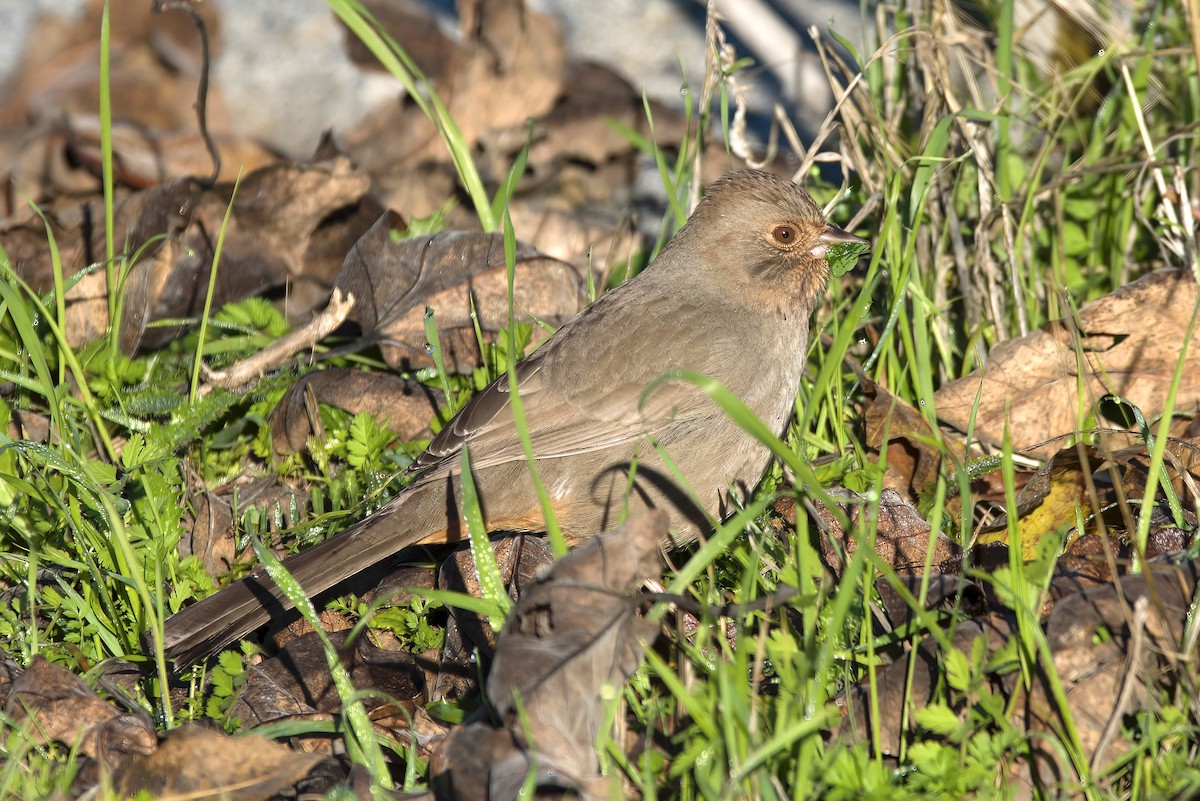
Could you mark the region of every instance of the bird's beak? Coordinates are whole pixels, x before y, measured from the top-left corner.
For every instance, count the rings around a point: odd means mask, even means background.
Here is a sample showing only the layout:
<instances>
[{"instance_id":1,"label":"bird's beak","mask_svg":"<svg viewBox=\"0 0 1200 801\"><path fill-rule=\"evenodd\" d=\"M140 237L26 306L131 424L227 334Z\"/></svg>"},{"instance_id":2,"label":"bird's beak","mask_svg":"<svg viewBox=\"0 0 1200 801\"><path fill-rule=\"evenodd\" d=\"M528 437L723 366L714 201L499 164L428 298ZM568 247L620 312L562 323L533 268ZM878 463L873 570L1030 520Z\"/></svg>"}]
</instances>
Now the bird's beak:
<instances>
[{"instance_id":1,"label":"bird's beak","mask_svg":"<svg viewBox=\"0 0 1200 801\"><path fill-rule=\"evenodd\" d=\"M818 236L819 244L812 248L811 253L813 257L820 258L825 256L829 245L840 244L871 244L866 240L853 235L833 225L829 225L823 233Z\"/></svg>"}]
</instances>

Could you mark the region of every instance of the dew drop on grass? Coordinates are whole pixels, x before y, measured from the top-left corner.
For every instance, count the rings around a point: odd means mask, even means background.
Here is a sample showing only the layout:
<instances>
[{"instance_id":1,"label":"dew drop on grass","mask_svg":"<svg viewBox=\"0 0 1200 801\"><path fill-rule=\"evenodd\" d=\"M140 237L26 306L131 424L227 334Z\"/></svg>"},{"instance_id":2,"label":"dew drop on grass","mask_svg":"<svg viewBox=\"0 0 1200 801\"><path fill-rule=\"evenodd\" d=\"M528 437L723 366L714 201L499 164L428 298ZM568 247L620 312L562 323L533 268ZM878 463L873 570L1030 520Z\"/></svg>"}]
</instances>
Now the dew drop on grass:
<instances>
[{"instance_id":1,"label":"dew drop on grass","mask_svg":"<svg viewBox=\"0 0 1200 801\"><path fill-rule=\"evenodd\" d=\"M434 316L434 312L433 307L427 306L425 310L424 317L426 320L430 319Z\"/></svg>"},{"instance_id":2,"label":"dew drop on grass","mask_svg":"<svg viewBox=\"0 0 1200 801\"><path fill-rule=\"evenodd\" d=\"M427 354L433 354L436 350L435 346L430 343L425 343L424 349Z\"/></svg>"},{"instance_id":3,"label":"dew drop on grass","mask_svg":"<svg viewBox=\"0 0 1200 801\"><path fill-rule=\"evenodd\" d=\"M926 403L925 399L920 399L918 404L922 407L923 407L927 404Z\"/></svg>"},{"instance_id":4,"label":"dew drop on grass","mask_svg":"<svg viewBox=\"0 0 1200 801\"><path fill-rule=\"evenodd\" d=\"M1102 47L1098 52L1099 57L1100 56L1104 56L1105 55L1105 51Z\"/></svg>"},{"instance_id":5,"label":"dew drop on grass","mask_svg":"<svg viewBox=\"0 0 1200 801\"><path fill-rule=\"evenodd\" d=\"M687 84L682 84L679 91L680 96L687 96L689 93L689 88Z\"/></svg>"}]
</instances>

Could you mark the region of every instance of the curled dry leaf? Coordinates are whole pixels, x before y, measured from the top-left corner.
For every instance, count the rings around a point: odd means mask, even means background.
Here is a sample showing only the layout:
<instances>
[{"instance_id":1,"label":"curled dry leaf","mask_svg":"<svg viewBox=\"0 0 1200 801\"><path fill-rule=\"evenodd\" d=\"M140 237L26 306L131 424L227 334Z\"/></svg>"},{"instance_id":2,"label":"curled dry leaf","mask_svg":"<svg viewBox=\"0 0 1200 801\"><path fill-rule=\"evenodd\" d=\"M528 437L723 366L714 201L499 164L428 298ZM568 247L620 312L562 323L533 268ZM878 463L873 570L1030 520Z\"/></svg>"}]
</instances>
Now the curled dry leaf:
<instances>
[{"instance_id":1,"label":"curled dry leaf","mask_svg":"<svg viewBox=\"0 0 1200 801\"><path fill-rule=\"evenodd\" d=\"M117 795L130 796L143 792L155 797L221 798L230 801L264 801L295 785L321 760L319 756L299 753L266 738L253 735L232 737L196 724L188 724L169 733L154 753L129 759L113 774L112 787Z\"/></svg>"},{"instance_id":2,"label":"curled dry leaf","mask_svg":"<svg viewBox=\"0 0 1200 801\"><path fill-rule=\"evenodd\" d=\"M1082 429L1076 412L1092 408L1105 394L1115 394L1138 406L1148 420L1160 415L1182 347L1186 349L1184 375L1175 399L1175 408L1190 408L1200 402L1200 346L1185 341L1185 332L1197 299L1197 284L1189 269L1160 269L1082 308L1078 316L1078 331L1067 321L1058 321L1035 333L997 345L992 351L985 369L943 386L934 394L939 418L960 431L966 431L978 397L974 434L979 439L999 445L1008 426L1014 449L1049 458L1055 447L1041 443Z\"/></svg>"},{"instance_id":3,"label":"curled dry leaf","mask_svg":"<svg viewBox=\"0 0 1200 801\"><path fill-rule=\"evenodd\" d=\"M357 298L351 316L360 326L366 339L378 343L388 364L400 370L433 365L433 357L426 347L425 310L432 307L446 370L468 373L480 360L475 324L489 337L508 324L508 289L502 235L456 231L398 241L393 237L399 221L391 211L380 218L349 252L335 286ZM575 313L582 305L582 280L572 265L545 256L526 244L518 243L514 283L515 318L533 324L535 343L548 334L539 322L555 328Z\"/></svg>"},{"instance_id":4,"label":"curled dry leaf","mask_svg":"<svg viewBox=\"0 0 1200 801\"><path fill-rule=\"evenodd\" d=\"M136 754L149 754L155 750L157 738L151 723L141 716L123 713L98 695L67 669L49 662L39 655L35 657L27 669L20 672L12 671L5 711L7 717L42 743L59 742L71 747L111 768L117 767Z\"/></svg>"},{"instance_id":5,"label":"curled dry leaf","mask_svg":"<svg viewBox=\"0 0 1200 801\"><path fill-rule=\"evenodd\" d=\"M501 634L487 687L489 699L504 728L498 729L476 723L455 731L436 753L432 767L435 785L465 801L516 798L532 766L540 787L565 787L585 799L608 798L608 784L599 777L594 742L603 717L603 688L621 685L638 666L644 645L652 640L657 626L637 616L636 603L630 596L645 579L662 572L659 544L669 525L665 513L655 512L634 519L615 531L594 537L565 557L523 595Z\"/></svg>"}]
</instances>

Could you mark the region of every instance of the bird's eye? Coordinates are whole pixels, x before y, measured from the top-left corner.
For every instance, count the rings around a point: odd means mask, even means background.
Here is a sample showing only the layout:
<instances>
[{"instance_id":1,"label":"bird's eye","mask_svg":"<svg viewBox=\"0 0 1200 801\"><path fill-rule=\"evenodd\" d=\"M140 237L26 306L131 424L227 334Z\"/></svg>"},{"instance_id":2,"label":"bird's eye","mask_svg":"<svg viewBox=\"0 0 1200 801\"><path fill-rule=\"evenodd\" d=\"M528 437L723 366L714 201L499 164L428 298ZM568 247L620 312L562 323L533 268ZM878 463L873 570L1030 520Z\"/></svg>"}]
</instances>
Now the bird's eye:
<instances>
[{"instance_id":1,"label":"bird's eye","mask_svg":"<svg viewBox=\"0 0 1200 801\"><path fill-rule=\"evenodd\" d=\"M776 226L772 231L772 235L776 243L783 245L790 245L795 242L798 234L797 230L793 225L787 224Z\"/></svg>"}]
</instances>

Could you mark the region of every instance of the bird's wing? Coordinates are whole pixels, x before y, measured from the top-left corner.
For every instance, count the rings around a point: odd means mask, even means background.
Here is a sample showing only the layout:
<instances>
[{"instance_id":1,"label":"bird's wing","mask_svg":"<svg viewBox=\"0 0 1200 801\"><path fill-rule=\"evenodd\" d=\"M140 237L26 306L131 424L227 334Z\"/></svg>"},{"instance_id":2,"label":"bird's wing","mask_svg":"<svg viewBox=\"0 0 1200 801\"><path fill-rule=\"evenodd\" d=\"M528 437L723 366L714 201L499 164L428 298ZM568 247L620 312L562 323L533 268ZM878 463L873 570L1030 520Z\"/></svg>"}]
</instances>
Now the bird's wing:
<instances>
[{"instance_id":1,"label":"bird's wing","mask_svg":"<svg viewBox=\"0 0 1200 801\"><path fill-rule=\"evenodd\" d=\"M626 346L656 310L653 295L642 288L636 304L621 301L619 288L573 319L517 368L518 392L534 454L538 459L560 458L607 448L634 440L663 424L717 411L692 384L677 380L663 382L646 391L661 375L683 368L705 373L706 345L693 322L703 313L699 308L672 303L672 341L659 347L638 348L640 358L633 359ZM435 480L458 470L463 446L470 448L472 469L481 469L526 458L513 418L509 380L506 374L473 397L435 438L410 469L422 481ZM588 335L603 330L609 339L600 340Z\"/></svg>"}]
</instances>

